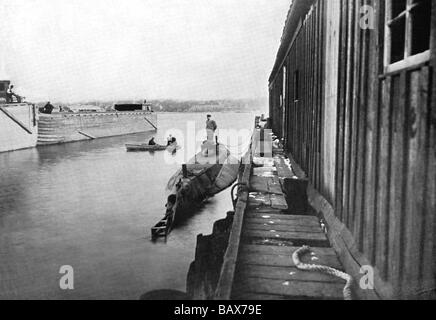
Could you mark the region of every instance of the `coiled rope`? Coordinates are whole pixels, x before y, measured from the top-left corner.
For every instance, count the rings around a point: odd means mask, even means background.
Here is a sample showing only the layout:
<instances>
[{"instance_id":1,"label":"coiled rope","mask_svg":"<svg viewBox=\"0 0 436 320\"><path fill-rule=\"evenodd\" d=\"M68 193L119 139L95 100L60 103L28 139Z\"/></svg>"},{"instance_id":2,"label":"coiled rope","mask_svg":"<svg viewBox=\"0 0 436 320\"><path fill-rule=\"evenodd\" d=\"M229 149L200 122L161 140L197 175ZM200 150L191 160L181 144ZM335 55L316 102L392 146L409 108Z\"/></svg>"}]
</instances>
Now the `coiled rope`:
<instances>
[{"instance_id":1,"label":"coiled rope","mask_svg":"<svg viewBox=\"0 0 436 320\"><path fill-rule=\"evenodd\" d=\"M308 246L304 246L294 252L292 256L293 263L299 270L308 271L315 271L334 276L338 278L342 279L346 281L346 285L344 286L343 291L344 300L352 300L352 293L351 288L353 281L352 277L345 273L330 267L322 265L308 264L302 262L301 257L305 254L311 252L311 248Z\"/></svg>"}]
</instances>

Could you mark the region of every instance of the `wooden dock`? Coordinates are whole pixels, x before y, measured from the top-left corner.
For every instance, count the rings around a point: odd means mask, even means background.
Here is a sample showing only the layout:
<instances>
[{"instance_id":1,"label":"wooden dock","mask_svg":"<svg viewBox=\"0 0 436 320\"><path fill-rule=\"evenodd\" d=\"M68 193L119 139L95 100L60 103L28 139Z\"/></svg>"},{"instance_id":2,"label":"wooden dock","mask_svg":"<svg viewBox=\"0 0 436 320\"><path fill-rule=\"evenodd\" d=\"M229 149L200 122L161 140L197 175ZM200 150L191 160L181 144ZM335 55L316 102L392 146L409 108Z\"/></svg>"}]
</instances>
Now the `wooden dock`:
<instances>
[{"instance_id":1,"label":"wooden dock","mask_svg":"<svg viewBox=\"0 0 436 320\"><path fill-rule=\"evenodd\" d=\"M221 273L216 292L216 299L260 300L303 299L343 299L342 291L345 281L322 273L298 270L292 260L292 253L303 245L309 245L312 249L312 254L302 258L305 263L326 265L341 270L343 268L329 242L318 218L310 214L305 193L300 190L307 187L307 182L298 180L282 154L276 150L268 157L260 157L256 150L250 158L250 164L246 165L242 182L249 186L247 190L241 190L235 210L235 216ZM272 136L255 135L270 140ZM257 145L255 140L251 146Z\"/></svg>"}]
</instances>

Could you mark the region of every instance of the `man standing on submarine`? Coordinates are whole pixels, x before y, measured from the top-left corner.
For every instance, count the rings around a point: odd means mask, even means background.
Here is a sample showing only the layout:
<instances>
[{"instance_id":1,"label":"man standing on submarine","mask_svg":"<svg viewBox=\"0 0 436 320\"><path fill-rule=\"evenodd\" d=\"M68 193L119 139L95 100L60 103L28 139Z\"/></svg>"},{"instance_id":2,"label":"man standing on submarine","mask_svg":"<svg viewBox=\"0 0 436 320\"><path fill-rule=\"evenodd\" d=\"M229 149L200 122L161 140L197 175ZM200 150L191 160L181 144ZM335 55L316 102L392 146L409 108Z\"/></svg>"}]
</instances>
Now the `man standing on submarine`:
<instances>
[{"instance_id":1,"label":"man standing on submarine","mask_svg":"<svg viewBox=\"0 0 436 320\"><path fill-rule=\"evenodd\" d=\"M213 142L214 137L216 129L218 128L216 122L212 119L212 115L208 114L207 117L206 126L207 136L207 140Z\"/></svg>"}]
</instances>

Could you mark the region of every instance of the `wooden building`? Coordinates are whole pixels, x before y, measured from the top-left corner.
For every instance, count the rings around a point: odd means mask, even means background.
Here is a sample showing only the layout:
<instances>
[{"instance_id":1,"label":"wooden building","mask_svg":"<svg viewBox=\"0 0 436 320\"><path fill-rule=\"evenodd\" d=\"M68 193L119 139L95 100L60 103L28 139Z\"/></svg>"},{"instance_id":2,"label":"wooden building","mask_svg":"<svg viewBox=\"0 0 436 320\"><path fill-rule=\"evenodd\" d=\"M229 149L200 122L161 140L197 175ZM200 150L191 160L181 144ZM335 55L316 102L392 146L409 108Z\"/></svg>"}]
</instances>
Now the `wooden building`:
<instances>
[{"instance_id":1,"label":"wooden building","mask_svg":"<svg viewBox=\"0 0 436 320\"><path fill-rule=\"evenodd\" d=\"M347 270L358 276L360 267L370 265L375 269L374 290L360 292L370 298L427 298L435 296L436 260L436 184L436 0L293 0L289 11L276 61L269 80L271 122L275 133L284 139L288 151L308 176L312 185L331 207L334 223L329 225L329 237Z\"/></svg>"}]
</instances>

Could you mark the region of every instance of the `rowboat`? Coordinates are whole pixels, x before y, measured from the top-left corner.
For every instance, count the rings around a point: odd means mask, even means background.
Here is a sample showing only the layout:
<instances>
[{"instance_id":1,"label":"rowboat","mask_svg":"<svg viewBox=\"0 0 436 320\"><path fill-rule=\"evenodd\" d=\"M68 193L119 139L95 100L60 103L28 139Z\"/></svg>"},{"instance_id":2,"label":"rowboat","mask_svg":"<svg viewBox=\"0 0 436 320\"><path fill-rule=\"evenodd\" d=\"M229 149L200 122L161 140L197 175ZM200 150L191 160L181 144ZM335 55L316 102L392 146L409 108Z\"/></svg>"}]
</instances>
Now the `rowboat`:
<instances>
[{"instance_id":1,"label":"rowboat","mask_svg":"<svg viewBox=\"0 0 436 320\"><path fill-rule=\"evenodd\" d=\"M167 185L167 190L169 193L167 200L165 216L152 229L152 238L167 236L170 231L181 222L194 213L196 208L205 200L221 192L231 186L237 178L240 165L238 160L230 155L230 151L223 145L206 142L202 147L201 151L171 177Z\"/></svg>"},{"instance_id":2,"label":"rowboat","mask_svg":"<svg viewBox=\"0 0 436 320\"><path fill-rule=\"evenodd\" d=\"M139 144L125 144L127 151L159 151L166 150L167 148L167 146L161 145L157 145Z\"/></svg>"}]
</instances>

